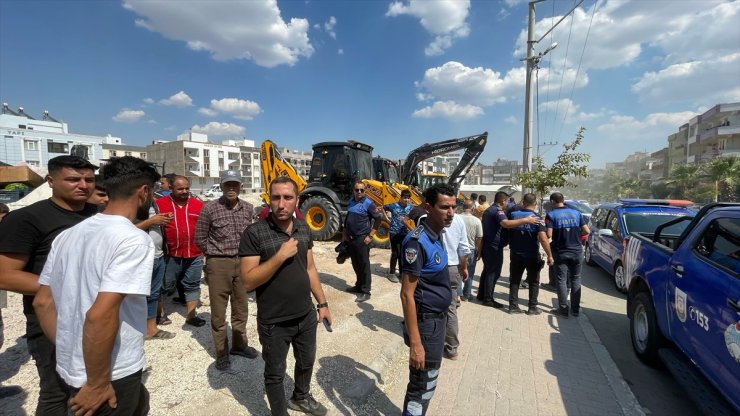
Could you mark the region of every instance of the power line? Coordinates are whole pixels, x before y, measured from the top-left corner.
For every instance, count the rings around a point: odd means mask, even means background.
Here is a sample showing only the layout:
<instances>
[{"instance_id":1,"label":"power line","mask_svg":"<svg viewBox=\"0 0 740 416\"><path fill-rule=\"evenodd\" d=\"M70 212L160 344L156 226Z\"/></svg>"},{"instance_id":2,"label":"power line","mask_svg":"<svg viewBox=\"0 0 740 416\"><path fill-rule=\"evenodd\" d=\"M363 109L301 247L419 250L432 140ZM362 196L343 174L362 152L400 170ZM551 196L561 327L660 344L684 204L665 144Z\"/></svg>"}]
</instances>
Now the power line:
<instances>
[{"instance_id":1,"label":"power line","mask_svg":"<svg viewBox=\"0 0 740 416\"><path fill-rule=\"evenodd\" d=\"M550 79L552 76L551 66L552 64L552 55L550 55L548 61L547 74L546 93L546 97L545 102L549 102L549 90ZM550 44L553 45L553 34L552 30L554 27L555 17L554 19L555 9L555 1L552 1L552 13L551 17L550 40ZM545 119L544 123L546 131L548 126L549 111L545 110ZM539 140L539 116L538 118L538 142Z\"/></svg>"},{"instance_id":2,"label":"power line","mask_svg":"<svg viewBox=\"0 0 740 416\"><path fill-rule=\"evenodd\" d=\"M569 33L566 46L566 50L565 55L563 61L563 67L561 75L561 79L559 88L558 97L556 101L556 107L554 116L553 131L556 126L556 121L558 117L558 112L560 99L562 91L562 87L564 82L564 76L566 72L567 64L567 59L569 50L569 46L571 38L574 19L573 15L571 18L571 22L569 30ZM575 4L577 0L574 0L574 4Z\"/></svg>"}]
</instances>

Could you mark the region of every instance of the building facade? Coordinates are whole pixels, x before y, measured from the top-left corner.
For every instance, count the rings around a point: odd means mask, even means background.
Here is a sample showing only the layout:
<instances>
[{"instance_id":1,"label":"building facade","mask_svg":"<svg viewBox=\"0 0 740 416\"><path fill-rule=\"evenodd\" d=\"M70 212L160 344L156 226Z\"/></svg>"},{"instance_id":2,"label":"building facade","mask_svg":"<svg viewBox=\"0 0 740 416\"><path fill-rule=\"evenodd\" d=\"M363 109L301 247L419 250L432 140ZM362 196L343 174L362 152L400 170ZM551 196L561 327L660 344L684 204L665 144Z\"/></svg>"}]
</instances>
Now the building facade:
<instances>
[{"instance_id":1,"label":"building facade","mask_svg":"<svg viewBox=\"0 0 740 416\"><path fill-rule=\"evenodd\" d=\"M131 156L147 160L146 147L140 146L134 146L122 144L115 144L103 143L102 148L102 159L105 160L115 157Z\"/></svg>"},{"instance_id":2,"label":"building facade","mask_svg":"<svg viewBox=\"0 0 740 416\"><path fill-rule=\"evenodd\" d=\"M740 156L740 102L735 103L721 104L716 105L702 114L691 119L688 124L688 151L686 163L699 163L711 160L718 157L731 155Z\"/></svg>"}]
</instances>

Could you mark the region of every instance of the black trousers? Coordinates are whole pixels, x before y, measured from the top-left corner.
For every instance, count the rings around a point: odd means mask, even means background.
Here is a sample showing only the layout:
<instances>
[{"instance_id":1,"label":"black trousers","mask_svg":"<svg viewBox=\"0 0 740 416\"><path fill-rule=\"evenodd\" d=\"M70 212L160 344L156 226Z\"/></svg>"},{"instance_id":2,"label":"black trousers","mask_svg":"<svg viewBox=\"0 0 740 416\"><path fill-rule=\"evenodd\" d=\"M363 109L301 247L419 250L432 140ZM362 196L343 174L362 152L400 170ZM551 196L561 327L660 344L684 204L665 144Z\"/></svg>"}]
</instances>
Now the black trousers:
<instances>
[{"instance_id":1,"label":"black trousers","mask_svg":"<svg viewBox=\"0 0 740 416\"><path fill-rule=\"evenodd\" d=\"M55 345L50 342L43 332L36 315L26 314L26 340L30 355L33 357L39 377L39 396L35 414L42 416L63 416L67 414L67 403L70 397L66 384L58 375L56 371L56 362Z\"/></svg>"},{"instance_id":2,"label":"black trousers","mask_svg":"<svg viewBox=\"0 0 740 416\"><path fill-rule=\"evenodd\" d=\"M488 246L484 246L482 252L482 257L484 265L480 280L477 298L482 301L491 301L494 299L495 285L500 277L503 265L503 248L495 248Z\"/></svg>"},{"instance_id":3,"label":"black trousers","mask_svg":"<svg viewBox=\"0 0 740 416\"><path fill-rule=\"evenodd\" d=\"M303 400L309 397L311 380L316 353L317 314L313 310L302 317L274 324L263 324L258 321L257 328L262 350L262 356L265 363L264 375L266 392L272 416L287 416L287 402L284 391L284 380L287 366L286 361L289 348L292 344L295 360L294 377L294 390L292 398L296 400Z\"/></svg>"},{"instance_id":4,"label":"black trousers","mask_svg":"<svg viewBox=\"0 0 740 416\"><path fill-rule=\"evenodd\" d=\"M406 416L425 415L435 390L441 365L446 333L447 317L445 313L441 313L438 317L418 320L418 328L425 354L425 368L421 370L409 366L409 380L404 400L402 414ZM409 346L408 336L404 327L404 342Z\"/></svg>"},{"instance_id":5,"label":"black trousers","mask_svg":"<svg viewBox=\"0 0 740 416\"><path fill-rule=\"evenodd\" d=\"M349 239L348 249L353 269L356 275L356 280L355 287L359 288L362 293L371 294L371 278L370 261L369 257L370 253L370 245L364 245L364 236L356 236Z\"/></svg>"},{"instance_id":6,"label":"black trousers","mask_svg":"<svg viewBox=\"0 0 740 416\"><path fill-rule=\"evenodd\" d=\"M395 273L397 269L395 268L398 263L398 269L400 272L402 259L399 257L402 249L402 245L403 241L407 234L392 234L390 239L391 249L390 263L389 267L390 273Z\"/></svg>"},{"instance_id":7,"label":"black trousers","mask_svg":"<svg viewBox=\"0 0 740 416\"><path fill-rule=\"evenodd\" d=\"M510 284L509 305L515 305L518 300L518 292L525 269L527 273L527 281L529 285L529 297L528 306L532 308L536 307L538 302L539 285L540 257L526 257L511 253L510 260Z\"/></svg>"},{"instance_id":8,"label":"black trousers","mask_svg":"<svg viewBox=\"0 0 740 416\"><path fill-rule=\"evenodd\" d=\"M115 409L110 407L105 402L95 413L95 415L105 416L109 415L122 416L146 416L150 410L149 401L150 397L148 391L143 383L142 374L141 370L135 373L117 380L112 381L111 384L115 392L117 400L117 406ZM78 393L79 389L68 387L72 397Z\"/></svg>"}]
</instances>

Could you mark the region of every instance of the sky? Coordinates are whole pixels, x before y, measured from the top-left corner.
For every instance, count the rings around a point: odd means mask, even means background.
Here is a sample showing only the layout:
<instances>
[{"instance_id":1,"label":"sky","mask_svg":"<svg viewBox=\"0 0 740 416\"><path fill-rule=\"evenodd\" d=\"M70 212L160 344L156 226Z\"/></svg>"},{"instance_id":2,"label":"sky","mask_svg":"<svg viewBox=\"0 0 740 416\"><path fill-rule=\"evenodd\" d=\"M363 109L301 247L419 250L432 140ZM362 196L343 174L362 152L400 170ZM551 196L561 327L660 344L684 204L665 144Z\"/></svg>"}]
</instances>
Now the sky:
<instances>
[{"instance_id":1,"label":"sky","mask_svg":"<svg viewBox=\"0 0 740 416\"><path fill-rule=\"evenodd\" d=\"M525 0L481 1L392 0L222 1L62 1L0 0L0 100L39 118L45 109L54 117L68 123L71 133L120 136L126 144L143 146L155 140L172 140L188 130L207 133L212 142L242 137L260 143L266 139L295 150L309 150L314 142L352 139L373 145L375 153L391 159L404 158L409 151L425 143L489 132L489 143L479 161L488 165L498 159L521 160L524 128L525 66L528 4ZM592 153L591 168L622 160L634 151L656 151L667 145L667 137L692 117L719 103L740 101L740 0L586 0L545 37L545 33L578 2L567 0L547 0L536 5L535 53L542 53L555 42L558 46L542 57L534 77L535 122L532 151L551 163L582 125L586 129L581 151Z\"/></svg>"}]
</instances>

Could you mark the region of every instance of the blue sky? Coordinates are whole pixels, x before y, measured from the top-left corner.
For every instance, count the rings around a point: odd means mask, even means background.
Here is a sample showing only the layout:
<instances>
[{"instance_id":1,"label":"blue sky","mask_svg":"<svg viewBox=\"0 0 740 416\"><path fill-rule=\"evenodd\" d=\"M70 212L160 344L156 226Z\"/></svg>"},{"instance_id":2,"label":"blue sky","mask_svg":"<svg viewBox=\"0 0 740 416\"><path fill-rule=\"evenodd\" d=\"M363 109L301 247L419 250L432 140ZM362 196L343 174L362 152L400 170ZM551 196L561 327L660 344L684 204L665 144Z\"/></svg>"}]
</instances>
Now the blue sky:
<instances>
[{"instance_id":1,"label":"blue sky","mask_svg":"<svg viewBox=\"0 0 740 416\"><path fill-rule=\"evenodd\" d=\"M0 0L0 100L39 117L44 110L68 123L73 133L121 136L127 144L144 145L160 139L169 140L190 129L207 133L215 143L227 138L270 139L283 146L306 151L318 141L355 139L375 146L376 154L399 159L420 144L489 131L490 141L480 161L489 164L497 158L522 159L524 68L519 59L525 55L527 3L521 0L490 1L279 1L261 0L208 2L190 1L38 1ZM740 101L740 0L586 1L535 48L541 52L554 41L559 45L540 62L537 119L533 141L561 143L540 149L547 160L556 157L562 144L571 141L580 125L588 128L582 149L592 154L592 168L620 160L635 151L655 151L666 145L666 137L692 116L722 102ZM536 32L542 34L576 3L570 0L538 3Z\"/></svg>"}]
</instances>

